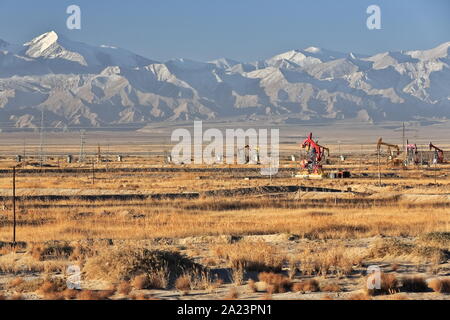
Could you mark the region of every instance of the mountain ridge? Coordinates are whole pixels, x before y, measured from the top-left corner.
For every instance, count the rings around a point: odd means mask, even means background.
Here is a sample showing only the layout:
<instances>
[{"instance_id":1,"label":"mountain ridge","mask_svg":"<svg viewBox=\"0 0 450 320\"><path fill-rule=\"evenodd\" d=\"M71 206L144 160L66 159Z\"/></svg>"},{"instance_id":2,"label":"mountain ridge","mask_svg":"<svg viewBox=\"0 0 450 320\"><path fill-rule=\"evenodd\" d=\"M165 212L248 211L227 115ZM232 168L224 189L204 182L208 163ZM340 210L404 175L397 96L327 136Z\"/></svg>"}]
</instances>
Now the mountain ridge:
<instances>
[{"instance_id":1,"label":"mountain ridge","mask_svg":"<svg viewBox=\"0 0 450 320\"><path fill-rule=\"evenodd\" d=\"M317 47L291 50L263 60L249 63L225 58L204 62L181 58L159 62L113 46L94 46L70 40L50 30L19 47L0 39L0 130L39 128L41 109L45 111L46 126L64 129L83 127L94 128L143 127L151 123L169 121L236 119L247 121L277 117L281 122L310 121L331 121L349 119L365 122L423 119L450 119L450 41L431 49L423 50L382 52L371 56L362 54L339 52Z\"/></svg>"}]
</instances>

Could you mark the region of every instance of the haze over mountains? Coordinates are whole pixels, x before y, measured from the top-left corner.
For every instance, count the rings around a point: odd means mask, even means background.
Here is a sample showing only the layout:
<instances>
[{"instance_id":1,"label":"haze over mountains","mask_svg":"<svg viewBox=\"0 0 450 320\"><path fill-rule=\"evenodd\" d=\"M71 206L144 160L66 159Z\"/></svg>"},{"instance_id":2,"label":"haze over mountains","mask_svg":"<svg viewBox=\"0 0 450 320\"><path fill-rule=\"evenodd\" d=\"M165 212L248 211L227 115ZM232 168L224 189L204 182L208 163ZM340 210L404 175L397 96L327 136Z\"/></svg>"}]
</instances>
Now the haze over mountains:
<instances>
[{"instance_id":1,"label":"haze over mountains","mask_svg":"<svg viewBox=\"0 0 450 320\"><path fill-rule=\"evenodd\" d=\"M36 128L40 126L41 110L45 110L45 126L59 128L112 128L132 126L138 128L154 122L196 120L253 120L275 118L282 122L293 123L305 121L320 122L351 119L363 122L380 122L394 120L433 119L450 119L450 41L430 50L416 51L385 52L370 56L332 51L314 47L286 52L255 63L245 63L224 58L208 62L200 62L184 59L159 62L140 56L126 50L107 46L96 47L70 40L50 31L22 45L14 45L0 39L0 129L9 130L16 128Z\"/></svg>"}]
</instances>

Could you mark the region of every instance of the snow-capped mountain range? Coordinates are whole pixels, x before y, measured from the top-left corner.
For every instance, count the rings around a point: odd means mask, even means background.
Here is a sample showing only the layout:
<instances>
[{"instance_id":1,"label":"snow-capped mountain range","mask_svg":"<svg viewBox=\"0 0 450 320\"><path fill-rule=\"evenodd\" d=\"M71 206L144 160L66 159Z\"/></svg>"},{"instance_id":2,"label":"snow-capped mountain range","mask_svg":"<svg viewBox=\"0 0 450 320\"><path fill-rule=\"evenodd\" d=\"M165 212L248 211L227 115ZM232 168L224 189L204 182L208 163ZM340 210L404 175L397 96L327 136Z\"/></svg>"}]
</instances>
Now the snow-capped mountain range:
<instances>
[{"instance_id":1,"label":"snow-capped mountain range","mask_svg":"<svg viewBox=\"0 0 450 320\"><path fill-rule=\"evenodd\" d=\"M350 120L368 122L381 122L387 120L438 119L450 119L450 41L430 50L418 51L384 52L372 56L350 53L344 53L313 47L285 52L262 61L246 63L223 58L208 62L199 62L186 59L180 59L158 62L119 48L107 46L96 47L70 40L50 31L22 45L14 45L0 39L0 129L25 128L38 128L44 109L46 126L58 128L82 127L93 128L143 126L153 122L202 119L207 120L254 120L272 117L284 122Z\"/></svg>"}]
</instances>

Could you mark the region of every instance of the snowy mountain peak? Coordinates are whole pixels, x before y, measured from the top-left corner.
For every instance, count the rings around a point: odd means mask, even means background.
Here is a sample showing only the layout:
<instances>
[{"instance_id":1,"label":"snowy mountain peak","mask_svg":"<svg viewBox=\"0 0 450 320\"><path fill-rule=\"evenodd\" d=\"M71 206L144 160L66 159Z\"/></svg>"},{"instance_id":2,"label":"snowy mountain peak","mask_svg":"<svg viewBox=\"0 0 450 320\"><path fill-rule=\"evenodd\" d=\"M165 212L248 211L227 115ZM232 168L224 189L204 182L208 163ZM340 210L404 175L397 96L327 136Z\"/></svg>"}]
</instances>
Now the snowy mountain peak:
<instances>
[{"instance_id":1,"label":"snowy mountain peak","mask_svg":"<svg viewBox=\"0 0 450 320\"><path fill-rule=\"evenodd\" d=\"M58 34L54 31L50 31L39 36L24 44L24 46L28 46L30 48L26 51L30 57L36 57L40 55L51 46L57 43L58 38Z\"/></svg>"},{"instance_id":2,"label":"snowy mountain peak","mask_svg":"<svg viewBox=\"0 0 450 320\"><path fill-rule=\"evenodd\" d=\"M315 47L284 52L269 59L250 63L245 63L223 58L207 62L179 59L159 63L120 48L109 46L94 46L71 40L51 31L39 36L19 47L0 40L0 118L5 128L35 128L39 126L39 113L42 106L46 107L46 120L54 127L104 127L116 125L125 128L132 124L146 125L151 122L199 119L238 119L243 121L266 119L268 109L282 121L297 123L310 120L324 122L335 120L370 121L430 119L450 119L450 63L449 59L450 41L429 50L384 52L370 57L352 53L346 53Z\"/></svg>"},{"instance_id":3,"label":"snowy mountain peak","mask_svg":"<svg viewBox=\"0 0 450 320\"><path fill-rule=\"evenodd\" d=\"M446 42L432 49L420 51L421 50L411 51L407 52L406 54L410 55L411 57L426 61L441 58L449 58L450 56L450 42Z\"/></svg>"}]
</instances>

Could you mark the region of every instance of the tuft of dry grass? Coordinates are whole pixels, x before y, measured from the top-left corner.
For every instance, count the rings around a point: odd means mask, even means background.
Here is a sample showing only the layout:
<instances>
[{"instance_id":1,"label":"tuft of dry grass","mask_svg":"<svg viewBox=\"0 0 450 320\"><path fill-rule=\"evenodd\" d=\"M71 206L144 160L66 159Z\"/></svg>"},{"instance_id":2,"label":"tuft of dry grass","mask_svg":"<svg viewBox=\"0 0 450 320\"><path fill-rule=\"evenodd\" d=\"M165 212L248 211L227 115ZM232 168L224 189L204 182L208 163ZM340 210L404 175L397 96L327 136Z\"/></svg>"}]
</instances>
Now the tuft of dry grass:
<instances>
[{"instance_id":1,"label":"tuft of dry grass","mask_svg":"<svg viewBox=\"0 0 450 320\"><path fill-rule=\"evenodd\" d=\"M257 292L257 287L254 280L250 279L247 284L250 292Z\"/></svg>"},{"instance_id":2,"label":"tuft of dry grass","mask_svg":"<svg viewBox=\"0 0 450 320\"><path fill-rule=\"evenodd\" d=\"M318 281L314 279L307 279L309 280L304 280L300 282L295 283L293 286L293 291L296 292L316 292L320 291L320 286Z\"/></svg>"},{"instance_id":3,"label":"tuft of dry grass","mask_svg":"<svg viewBox=\"0 0 450 320\"><path fill-rule=\"evenodd\" d=\"M175 283L175 288L180 291L183 295L187 295L191 289L191 276L187 274L184 274L177 278L177 279Z\"/></svg>"},{"instance_id":4,"label":"tuft of dry grass","mask_svg":"<svg viewBox=\"0 0 450 320\"><path fill-rule=\"evenodd\" d=\"M267 283L267 290L268 292L273 294L278 293L282 293L286 292L291 291L292 287L292 283L290 279L287 277L283 275L270 272L263 272L258 275L258 279L263 282Z\"/></svg>"},{"instance_id":5,"label":"tuft of dry grass","mask_svg":"<svg viewBox=\"0 0 450 320\"><path fill-rule=\"evenodd\" d=\"M328 283L322 286L321 287L321 291L328 292L341 292L342 290L340 286L336 283Z\"/></svg>"},{"instance_id":6,"label":"tuft of dry grass","mask_svg":"<svg viewBox=\"0 0 450 320\"><path fill-rule=\"evenodd\" d=\"M450 232L431 232L423 235L419 238L419 242L424 244L427 246L437 247L438 248L448 250L450 251Z\"/></svg>"},{"instance_id":7,"label":"tuft of dry grass","mask_svg":"<svg viewBox=\"0 0 450 320\"><path fill-rule=\"evenodd\" d=\"M127 295L131 292L132 288L129 282L127 281L122 281L117 287L117 292L123 295Z\"/></svg>"},{"instance_id":8,"label":"tuft of dry grass","mask_svg":"<svg viewBox=\"0 0 450 320\"><path fill-rule=\"evenodd\" d=\"M423 246L424 243L419 242L420 245L410 243L394 238L389 238L387 239L382 239L376 242L374 246L371 249L369 256L373 258L380 258L391 257L395 258L408 256L410 257L414 257L431 262L436 263L441 263L447 261L447 255L445 250L437 247L431 246Z\"/></svg>"},{"instance_id":9,"label":"tuft of dry grass","mask_svg":"<svg viewBox=\"0 0 450 320\"><path fill-rule=\"evenodd\" d=\"M308 275L320 275L325 276L329 274L334 274L338 276L346 276L351 274L354 266L360 265L366 255L365 251L355 248L349 249L342 245L335 245L319 246L316 245L312 246L305 246L302 253L298 259L300 262L300 268L303 274Z\"/></svg>"},{"instance_id":10,"label":"tuft of dry grass","mask_svg":"<svg viewBox=\"0 0 450 320\"><path fill-rule=\"evenodd\" d=\"M121 248L111 249L101 251L99 255L87 259L84 269L87 279L100 279L114 282L126 280L130 280L137 276L144 274L148 277L149 287L164 289L168 287L170 282L175 282L176 278L188 271L203 270L202 266L195 263L190 259L176 252L157 250L150 250L146 248L129 246Z\"/></svg>"},{"instance_id":11,"label":"tuft of dry grass","mask_svg":"<svg viewBox=\"0 0 450 320\"><path fill-rule=\"evenodd\" d=\"M60 300L64 298L62 294L63 291L67 288L66 285L65 281L62 279L45 279L37 291L37 293L41 295L47 300Z\"/></svg>"},{"instance_id":12,"label":"tuft of dry grass","mask_svg":"<svg viewBox=\"0 0 450 320\"><path fill-rule=\"evenodd\" d=\"M132 285L135 289L139 290L146 289L149 287L150 283L148 277L145 275L139 275L135 277L134 278L132 281Z\"/></svg>"},{"instance_id":13,"label":"tuft of dry grass","mask_svg":"<svg viewBox=\"0 0 450 320\"><path fill-rule=\"evenodd\" d=\"M369 295L386 294L393 294L398 293L399 289L399 282L395 275L391 274L381 273L381 278L380 289L369 289L367 285L368 281L373 281L375 280L374 276L376 275L372 274L366 277L366 281L364 282L364 286L367 294Z\"/></svg>"},{"instance_id":14,"label":"tuft of dry grass","mask_svg":"<svg viewBox=\"0 0 450 320\"><path fill-rule=\"evenodd\" d=\"M402 282L402 288L404 291L411 292L425 292L429 290L429 289L428 285L423 276L413 276L411 277L403 278L401 282Z\"/></svg>"},{"instance_id":15,"label":"tuft of dry grass","mask_svg":"<svg viewBox=\"0 0 450 320\"><path fill-rule=\"evenodd\" d=\"M225 296L224 300L235 300L239 298L239 292L237 288L235 287L231 287L227 295Z\"/></svg>"},{"instance_id":16,"label":"tuft of dry grass","mask_svg":"<svg viewBox=\"0 0 450 320\"><path fill-rule=\"evenodd\" d=\"M80 300L100 300L100 298L96 292L92 290L81 290L77 295L77 299Z\"/></svg>"},{"instance_id":17,"label":"tuft of dry grass","mask_svg":"<svg viewBox=\"0 0 450 320\"><path fill-rule=\"evenodd\" d=\"M231 279L233 283L237 286L238 286L242 285L244 281L245 271L244 267L241 265L236 265L238 266L234 266L231 271Z\"/></svg>"},{"instance_id":18,"label":"tuft of dry grass","mask_svg":"<svg viewBox=\"0 0 450 320\"><path fill-rule=\"evenodd\" d=\"M108 299L115 294L115 290L111 289L107 290L101 290L97 292L98 299L100 300L104 300Z\"/></svg>"},{"instance_id":19,"label":"tuft of dry grass","mask_svg":"<svg viewBox=\"0 0 450 320\"><path fill-rule=\"evenodd\" d=\"M34 258L39 261L50 259L68 259L72 253L74 248L66 242L62 241L49 241L42 243L34 243L30 249L29 254Z\"/></svg>"},{"instance_id":20,"label":"tuft of dry grass","mask_svg":"<svg viewBox=\"0 0 450 320\"><path fill-rule=\"evenodd\" d=\"M437 278L430 280L428 284L429 288L434 289L432 290L438 293L450 293L450 278Z\"/></svg>"},{"instance_id":21,"label":"tuft of dry grass","mask_svg":"<svg viewBox=\"0 0 450 320\"><path fill-rule=\"evenodd\" d=\"M20 277L17 277L8 282L8 287L10 288L14 288L24 283L24 279Z\"/></svg>"},{"instance_id":22,"label":"tuft of dry grass","mask_svg":"<svg viewBox=\"0 0 450 320\"><path fill-rule=\"evenodd\" d=\"M230 244L222 244L218 245L213 248L215 254L220 258L226 259L230 264L233 269L242 268L247 271L281 271L285 258L286 257L280 255L276 247L263 241L249 242L244 241Z\"/></svg>"}]
</instances>

